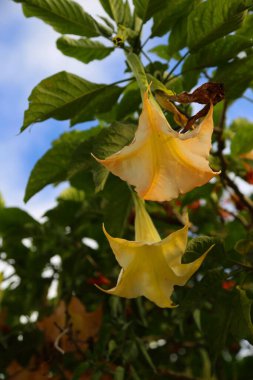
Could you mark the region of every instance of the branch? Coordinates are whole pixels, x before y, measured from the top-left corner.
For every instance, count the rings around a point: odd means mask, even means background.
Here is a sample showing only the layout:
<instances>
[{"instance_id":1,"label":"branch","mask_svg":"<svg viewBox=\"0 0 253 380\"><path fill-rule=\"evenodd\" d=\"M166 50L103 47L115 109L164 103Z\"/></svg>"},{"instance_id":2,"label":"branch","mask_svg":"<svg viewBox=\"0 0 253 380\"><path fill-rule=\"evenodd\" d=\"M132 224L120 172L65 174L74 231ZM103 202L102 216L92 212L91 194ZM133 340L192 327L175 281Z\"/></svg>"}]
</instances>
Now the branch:
<instances>
[{"instance_id":1,"label":"branch","mask_svg":"<svg viewBox=\"0 0 253 380\"><path fill-rule=\"evenodd\" d=\"M253 103L253 99L250 98L246 96L242 96L242 98L252 103Z\"/></svg>"},{"instance_id":2,"label":"branch","mask_svg":"<svg viewBox=\"0 0 253 380\"><path fill-rule=\"evenodd\" d=\"M54 343L54 347L62 354L64 355L65 353L65 351L60 347L59 342L60 344L60 339L65 335L68 333L69 329L70 328L67 328L63 330L57 337Z\"/></svg>"},{"instance_id":3,"label":"branch","mask_svg":"<svg viewBox=\"0 0 253 380\"><path fill-rule=\"evenodd\" d=\"M221 172L220 177L223 184L227 187L227 186L231 188L238 197L243 205L248 209L252 217L253 217L253 202L241 192L239 188L236 184L229 176L227 172L228 168L227 163L224 157L223 152L225 145L223 137L223 131L225 123L226 115L226 113L228 105L227 101L225 100L220 122L219 124L219 128L216 132L218 145L218 156L220 160L221 168Z\"/></svg>"},{"instance_id":4,"label":"branch","mask_svg":"<svg viewBox=\"0 0 253 380\"><path fill-rule=\"evenodd\" d=\"M142 50L149 40L151 38L152 34L148 36L141 46L141 50Z\"/></svg>"},{"instance_id":5,"label":"branch","mask_svg":"<svg viewBox=\"0 0 253 380\"><path fill-rule=\"evenodd\" d=\"M167 82L170 77L176 69L179 66L189 53L189 52L188 50L174 66L171 70L167 75L164 80L165 84Z\"/></svg>"}]
</instances>

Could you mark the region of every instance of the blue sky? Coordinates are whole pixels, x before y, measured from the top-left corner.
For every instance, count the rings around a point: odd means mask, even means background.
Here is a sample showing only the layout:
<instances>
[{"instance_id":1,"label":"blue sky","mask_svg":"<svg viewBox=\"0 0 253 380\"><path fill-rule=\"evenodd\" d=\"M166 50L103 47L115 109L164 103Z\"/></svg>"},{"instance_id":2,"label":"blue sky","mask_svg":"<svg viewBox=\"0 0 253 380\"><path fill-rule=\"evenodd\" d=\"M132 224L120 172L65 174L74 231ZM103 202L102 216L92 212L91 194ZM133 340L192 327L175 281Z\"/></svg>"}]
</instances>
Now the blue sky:
<instances>
[{"instance_id":1,"label":"blue sky","mask_svg":"<svg viewBox=\"0 0 253 380\"><path fill-rule=\"evenodd\" d=\"M51 120L33 126L22 134L18 135L23 117L23 113L28 105L27 99L31 91L41 80L58 72L64 70L71 72L98 83L110 83L123 78L123 53L119 49L102 62L96 60L87 66L68 57L63 56L55 47L55 40L60 36L51 27L34 18L26 19L23 15L20 4L15 3L10 0L1 0L0 5L1 18L0 29L0 110L1 117L0 132L0 190L5 200L7 206L17 206L27 210L36 217L40 217L49 208L54 205L54 199L65 185L60 186L56 188L48 187L32 198L27 204L23 203L24 190L31 170L35 163L46 151L50 147L51 141L68 129L68 122L59 122ZM252 105L244 100L236 102L229 112L229 119L241 116L247 117L253 120ZM78 0L84 9L94 16L104 14L98 0ZM147 50L153 45L155 41L150 41ZM147 25L146 32L149 28Z\"/></svg>"}]
</instances>

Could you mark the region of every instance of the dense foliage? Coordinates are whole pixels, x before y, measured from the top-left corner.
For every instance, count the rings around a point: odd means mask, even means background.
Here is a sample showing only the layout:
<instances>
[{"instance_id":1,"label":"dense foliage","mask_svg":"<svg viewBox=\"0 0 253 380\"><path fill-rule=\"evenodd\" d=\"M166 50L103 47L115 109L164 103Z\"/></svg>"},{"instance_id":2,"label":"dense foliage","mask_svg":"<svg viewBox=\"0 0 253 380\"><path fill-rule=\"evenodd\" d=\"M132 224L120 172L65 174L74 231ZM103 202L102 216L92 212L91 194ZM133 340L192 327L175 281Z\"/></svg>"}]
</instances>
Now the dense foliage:
<instances>
[{"instance_id":1,"label":"dense foliage","mask_svg":"<svg viewBox=\"0 0 253 380\"><path fill-rule=\"evenodd\" d=\"M253 297L253 197L244 195L244 183L253 184L253 123L243 114L228 124L227 113L238 99L249 99L253 81L253 0L133 0L134 8L125 0L99 0L108 16L94 18L72 0L16 0L22 7L25 17L38 17L63 35L57 40L57 48L64 54L86 63L103 59L117 49L121 49L126 71L122 81L108 85L97 83L67 72L60 72L40 82L32 91L21 130L48 119L69 120L71 126L96 119L97 125L89 130L85 123L82 130L72 130L61 135L37 163L31 173L25 192L25 202L48 185L68 181L70 187L59 195L57 206L47 211L42 222L38 222L20 208L4 208L4 202L0 200L0 259L16 269L11 278L0 278L3 284L8 283L1 292L0 331L0 379L26 379L116 379L181 379L252 380L253 358L239 356L242 339L253 343L252 307ZM184 287L175 286L173 298L177 308L160 308L145 298L127 299L105 294L96 288L95 284L108 289L116 283L119 267L102 230L102 222L112 236L134 240L134 207L130 187L97 162L91 155L104 159L130 143L134 136L142 106L141 94L148 82L162 107L167 102L170 108L164 111L172 127L177 131L194 113L192 98L181 104L171 99L184 91L189 92L205 82L216 82L224 85L225 98L215 105L213 143L209 160L212 169L221 173L209 182L171 201L158 202L148 201L146 206L161 236L165 236L183 227L182 214L187 210L191 224L188 246L182 262L191 262L213 246L200 268ZM161 43L147 52L145 43L155 37L161 37ZM145 41L141 36L147 22L152 24L151 33ZM56 296L52 299L47 296L52 283L57 285Z\"/></svg>"}]
</instances>

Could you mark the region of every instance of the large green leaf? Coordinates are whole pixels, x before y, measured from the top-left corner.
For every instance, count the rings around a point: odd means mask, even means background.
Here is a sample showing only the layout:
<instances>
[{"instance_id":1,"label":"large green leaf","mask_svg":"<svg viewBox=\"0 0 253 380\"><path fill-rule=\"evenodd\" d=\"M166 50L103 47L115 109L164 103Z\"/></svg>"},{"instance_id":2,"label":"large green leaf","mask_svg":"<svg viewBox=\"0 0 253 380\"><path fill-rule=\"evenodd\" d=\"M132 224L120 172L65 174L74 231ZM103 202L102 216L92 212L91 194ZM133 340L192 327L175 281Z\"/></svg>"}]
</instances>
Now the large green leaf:
<instances>
[{"instance_id":1,"label":"large green leaf","mask_svg":"<svg viewBox=\"0 0 253 380\"><path fill-rule=\"evenodd\" d=\"M117 120L123 120L124 118L137 111L141 102L141 99L140 92L136 83L133 83L126 87L125 92L124 90L123 96L116 108L116 114Z\"/></svg>"},{"instance_id":2,"label":"large green leaf","mask_svg":"<svg viewBox=\"0 0 253 380\"><path fill-rule=\"evenodd\" d=\"M106 96L107 90L112 97L112 92L116 92L118 95L122 91L119 87L93 83L83 79L73 74L65 72L61 72L41 81L33 90L29 98L29 108L25 112L24 121L21 132L33 123L40 122L50 118L54 118L58 120L64 120L73 118L82 111L85 112L89 111L89 117L85 120L90 120L94 119L95 113L99 111L101 107L103 112L106 105L108 107L107 100L110 103L111 98L107 99ZM104 97L104 103L102 103L100 99ZM97 105L97 99L100 100ZM116 101L114 97L112 101Z\"/></svg>"},{"instance_id":3,"label":"large green leaf","mask_svg":"<svg viewBox=\"0 0 253 380\"><path fill-rule=\"evenodd\" d=\"M187 292L180 304L180 309L178 310L177 317L182 320L186 315L191 315L195 309L200 309L208 302L215 298L215 294L221 289L221 285L224 275L220 269L213 269L207 271L204 276L203 279Z\"/></svg>"},{"instance_id":4,"label":"large green leaf","mask_svg":"<svg viewBox=\"0 0 253 380\"><path fill-rule=\"evenodd\" d=\"M126 26L130 26L131 14L129 5L127 0L124 3L123 0L99 0L104 9L113 20L118 24L122 24Z\"/></svg>"},{"instance_id":5,"label":"large green leaf","mask_svg":"<svg viewBox=\"0 0 253 380\"><path fill-rule=\"evenodd\" d=\"M106 182L109 172L105 167L97 163L94 158L90 157L92 152L97 158L104 159L114 153L115 153L130 143L133 139L136 128L134 125L130 124L115 122L112 126L102 129L100 133L90 141L85 141L81 144L77 148L73 155L71 163L69 166L69 176L73 176L80 172L90 170L92 171L97 191L102 190Z\"/></svg>"},{"instance_id":6,"label":"large green leaf","mask_svg":"<svg viewBox=\"0 0 253 380\"><path fill-rule=\"evenodd\" d=\"M98 92L97 92L96 96L92 98L82 107L80 112L75 116L71 120L71 126L80 123L92 120L96 117L103 120L103 114L107 115L112 109L115 105L118 99L124 88L123 87L111 86L106 86ZM105 119L106 121L106 116Z\"/></svg>"},{"instance_id":7,"label":"large green leaf","mask_svg":"<svg viewBox=\"0 0 253 380\"><path fill-rule=\"evenodd\" d=\"M38 222L31 217L27 212L21 209L17 208L6 208L2 207L4 208L0 208L0 234L4 235L13 233L16 234L21 232L21 229L23 233L23 231L31 226L37 226Z\"/></svg>"},{"instance_id":8,"label":"large green leaf","mask_svg":"<svg viewBox=\"0 0 253 380\"><path fill-rule=\"evenodd\" d=\"M239 35L231 35L221 38L214 42L200 49L195 53L190 55L186 60L181 71L186 72L193 70L197 70L208 67L218 66L224 64L228 61L233 58L239 53L245 49L253 46L253 40L245 36Z\"/></svg>"},{"instance_id":9,"label":"large green leaf","mask_svg":"<svg viewBox=\"0 0 253 380\"><path fill-rule=\"evenodd\" d=\"M99 127L81 132L75 131L63 134L59 139L54 142L52 148L48 150L42 158L37 162L32 171L29 178L25 193L24 201L27 202L30 198L41 190L47 185L57 183L68 179L68 173L69 165L71 161L73 153L80 144L84 141L95 135L99 132Z\"/></svg>"},{"instance_id":10,"label":"large green leaf","mask_svg":"<svg viewBox=\"0 0 253 380\"><path fill-rule=\"evenodd\" d=\"M165 34L170 30L172 26L176 24L179 19L190 13L192 8L200 1L198 0L179 0L175 1L171 0L172 1L166 1L162 2L167 6L154 16L154 23L152 27L152 36L161 36ZM184 28L187 28L186 24Z\"/></svg>"},{"instance_id":11,"label":"large green leaf","mask_svg":"<svg viewBox=\"0 0 253 380\"><path fill-rule=\"evenodd\" d=\"M201 321L202 330L206 336L209 352L214 362L225 346L230 333L235 338L239 340L246 339L252 343L253 339L253 327L250 314L251 312L252 301L247 296L245 291L239 287L238 287L232 291L222 292L217 293L216 299L211 310L203 311ZM217 334L214 334L214 329Z\"/></svg>"},{"instance_id":12,"label":"large green leaf","mask_svg":"<svg viewBox=\"0 0 253 380\"><path fill-rule=\"evenodd\" d=\"M247 153L253 149L253 123L246 119L240 118L235 120L234 121L231 127L231 128L235 130L236 132L232 140L231 145L231 153L234 155L239 155L245 153Z\"/></svg>"},{"instance_id":13,"label":"large green leaf","mask_svg":"<svg viewBox=\"0 0 253 380\"><path fill-rule=\"evenodd\" d=\"M22 3L24 13L26 17L37 17L53 27L58 32L65 34L74 34L88 37L92 37L100 35L99 28L99 24L87 13L83 9L79 4L71 0L14 0Z\"/></svg>"},{"instance_id":14,"label":"large green leaf","mask_svg":"<svg viewBox=\"0 0 253 380\"><path fill-rule=\"evenodd\" d=\"M190 49L191 50L195 50L217 39L230 33L239 28L243 21L246 14L245 10L252 6L252 2L249 0L208 0L199 4L198 6L194 7L193 11L189 14L187 26L188 38L187 43Z\"/></svg>"},{"instance_id":15,"label":"large green leaf","mask_svg":"<svg viewBox=\"0 0 253 380\"><path fill-rule=\"evenodd\" d=\"M251 316L251 312L253 300L249 298L245 290L238 286L236 289L238 294L235 296L236 300L232 305L240 312L234 312L232 317L230 330L233 336L239 340L243 339L247 339L252 345L253 341L253 326Z\"/></svg>"},{"instance_id":16,"label":"large green leaf","mask_svg":"<svg viewBox=\"0 0 253 380\"><path fill-rule=\"evenodd\" d=\"M224 83L226 98L229 99L236 99L240 97L248 87L253 79L253 56L249 56L242 59L236 59L232 62L226 65L219 67L214 77L214 82Z\"/></svg>"},{"instance_id":17,"label":"large green leaf","mask_svg":"<svg viewBox=\"0 0 253 380\"><path fill-rule=\"evenodd\" d=\"M110 178L107 182L103 194L105 197L107 202L104 211L104 223L106 228L109 233L113 236L121 237L123 234L132 205L132 195L128 185L117 177L111 175Z\"/></svg>"},{"instance_id":18,"label":"large green leaf","mask_svg":"<svg viewBox=\"0 0 253 380\"><path fill-rule=\"evenodd\" d=\"M89 39L81 39L77 40L64 36L57 40L57 48L64 54L71 57L75 58L84 63L88 63L94 60L101 60L109 55L114 49L113 47L107 47L101 43L97 41L93 41Z\"/></svg>"},{"instance_id":19,"label":"large green leaf","mask_svg":"<svg viewBox=\"0 0 253 380\"><path fill-rule=\"evenodd\" d=\"M237 30L236 34L239 35L249 38L253 38L253 27L252 29L253 21L253 14L251 13L249 13L245 18L243 23L241 27Z\"/></svg>"},{"instance_id":20,"label":"large green leaf","mask_svg":"<svg viewBox=\"0 0 253 380\"><path fill-rule=\"evenodd\" d=\"M168 45L158 45L148 51L155 54L159 57L168 61L171 57L170 56Z\"/></svg>"},{"instance_id":21,"label":"large green leaf","mask_svg":"<svg viewBox=\"0 0 253 380\"><path fill-rule=\"evenodd\" d=\"M185 47L187 42L187 27L186 29L187 21L187 15L178 20L173 26L170 33L169 38L169 43L168 50L170 55L177 52L178 51Z\"/></svg>"},{"instance_id":22,"label":"large green leaf","mask_svg":"<svg viewBox=\"0 0 253 380\"><path fill-rule=\"evenodd\" d=\"M133 0L133 1L137 15L142 19L144 23L150 19L155 14L162 11L166 6L166 1L162 0Z\"/></svg>"}]
</instances>

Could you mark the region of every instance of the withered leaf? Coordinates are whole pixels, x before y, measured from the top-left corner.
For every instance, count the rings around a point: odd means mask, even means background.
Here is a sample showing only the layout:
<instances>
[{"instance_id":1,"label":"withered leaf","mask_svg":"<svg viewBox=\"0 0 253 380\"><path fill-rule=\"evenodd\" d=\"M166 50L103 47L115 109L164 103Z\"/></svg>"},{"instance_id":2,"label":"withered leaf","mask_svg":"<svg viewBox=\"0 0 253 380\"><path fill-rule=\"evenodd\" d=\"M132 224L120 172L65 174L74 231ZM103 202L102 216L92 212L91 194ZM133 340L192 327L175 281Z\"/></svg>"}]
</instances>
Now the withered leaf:
<instances>
[{"instance_id":1,"label":"withered leaf","mask_svg":"<svg viewBox=\"0 0 253 380\"><path fill-rule=\"evenodd\" d=\"M175 122L182 127L182 122L186 121L183 126L184 126L183 132L188 131L197 120L202 117L206 116L210 108L211 103L214 105L224 99L224 87L222 83L207 82L199 87L191 93L183 92L179 94L168 95L161 90L156 90L156 98L160 105L167 110L173 113ZM201 104L207 105L202 109L195 115L189 118L176 108L176 106L171 102L178 102L184 104L188 104L194 102Z\"/></svg>"}]
</instances>

